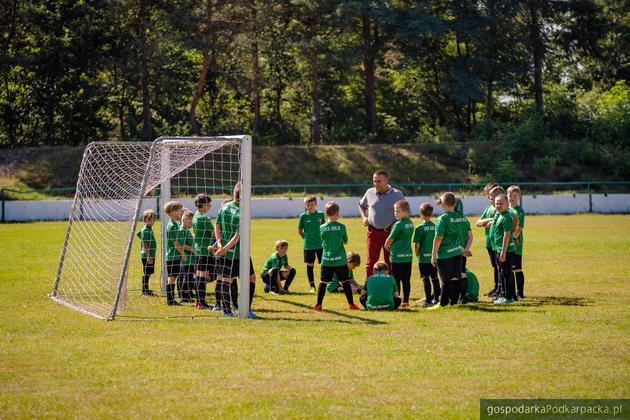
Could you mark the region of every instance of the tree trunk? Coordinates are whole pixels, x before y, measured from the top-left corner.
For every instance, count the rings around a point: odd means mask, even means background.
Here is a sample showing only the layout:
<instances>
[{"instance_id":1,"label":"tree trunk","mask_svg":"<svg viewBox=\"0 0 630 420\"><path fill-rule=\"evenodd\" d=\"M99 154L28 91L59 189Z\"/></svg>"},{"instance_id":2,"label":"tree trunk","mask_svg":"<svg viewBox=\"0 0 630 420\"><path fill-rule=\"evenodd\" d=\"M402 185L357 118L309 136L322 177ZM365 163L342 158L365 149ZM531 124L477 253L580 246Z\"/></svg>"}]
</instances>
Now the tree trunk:
<instances>
[{"instance_id":1,"label":"tree trunk","mask_svg":"<svg viewBox=\"0 0 630 420\"><path fill-rule=\"evenodd\" d=\"M140 33L142 45L140 53L141 75L142 105L143 127L143 132L146 139L152 139L154 136L154 131L152 125L152 119L150 103L150 98L148 82L149 76L146 54L147 56L147 19L146 0L140 0Z\"/></svg>"},{"instance_id":2,"label":"tree trunk","mask_svg":"<svg viewBox=\"0 0 630 420\"><path fill-rule=\"evenodd\" d=\"M541 30L538 15L538 8L535 1L530 1L528 4L530 18L529 25L529 37L532 53L534 65L534 89L536 106L539 111L543 111L543 88L542 65L544 54L544 45L541 34Z\"/></svg>"},{"instance_id":3,"label":"tree trunk","mask_svg":"<svg viewBox=\"0 0 630 420\"><path fill-rule=\"evenodd\" d=\"M318 145L321 144L320 127L320 114L318 92L318 61L317 51L314 47L311 53L311 55L313 86L313 90L312 94L313 98L313 142ZM315 39L315 16L311 14L311 39Z\"/></svg>"},{"instance_id":4,"label":"tree trunk","mask_svg":"<svg viewBox=\"0 0 630 420\"><path fill-rule=\"evenodd\" d=\"M258 44L256 40L256 10L255 5L252 5L251 13L252 25L252 32L254 36L254 41L252 45L252 69L253 109L253 128L255 133L258 133L260 129L260 77L259 61L258 56L259 53L258 48Z\"/></svg>"},{"instance_id":5,"label":"tree trunk","mask_svg":"<svg viewBox=\"0 0 630 420\"><path fill-rule=\"evenodd\" d=\"M365 51L362 66L364 74L365 90L364 89L366 117L366 129L370 135L376 135L377 126L375 96L375 61L373 53L373 43L371 31L371 24L368 15L362 15L362 40Z\"/></svg>"},{"instance_id":6,"label":"tree trunk","mask_svg":"<svg viewBox=\"0 0 630 420\"><path fill-rule=\"evenodd\" d=\"M190 108L190 120L192 129L194 134L200 135L200 128L197 120L196 119L196 109L202 95L209 66L209 47L212 43L211 34L213 17L212 0L208 0L206 4L207 21L206 22L204 35L206 44L202 50L202 69L195 93Z\"/></svg>"}]
</instances>

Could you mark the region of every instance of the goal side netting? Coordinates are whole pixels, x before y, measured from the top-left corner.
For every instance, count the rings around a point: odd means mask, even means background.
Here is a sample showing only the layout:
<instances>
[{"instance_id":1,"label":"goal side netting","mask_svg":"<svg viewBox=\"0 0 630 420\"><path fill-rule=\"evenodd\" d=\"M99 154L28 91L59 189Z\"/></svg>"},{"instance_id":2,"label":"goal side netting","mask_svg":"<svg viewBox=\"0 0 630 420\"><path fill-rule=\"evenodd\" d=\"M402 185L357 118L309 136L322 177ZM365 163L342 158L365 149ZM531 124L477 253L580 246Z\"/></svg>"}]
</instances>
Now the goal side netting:
<instances>
[{"instance_id":1,"label":"goal side netting","mask_svg":"<svg viewBox=\"0 0 630 420\"><path fill-rule=\"evenodd\" d=\"M222 137L161 137L152 142L91 142L84 151L74 199L52 292L50 297L56 301L84 313L103 319L126 318L162 318L200 316L193 305L167 309L163 298L166 284L165 243L163 233L170 218L164 211L164 204L174 199L195 213L194 196L203 192L212 198L212 208L207 215L214 221L222 201L230 199L236 182L242 183L240 210L240 253L249 257L251 177L251 138L247 136L226 136ZM158 218L152 228L156 241L155 272L150 278L150 288L157 292L155 297L149 298L141 294L143 270L140 254L142 243L136 236L143 224L143 211L154 210ZM249 297L249 281L241 282L240 304L247 308ZM249 258L240 258L241 265L249 264Z\"/></svg>"}]
</instances>

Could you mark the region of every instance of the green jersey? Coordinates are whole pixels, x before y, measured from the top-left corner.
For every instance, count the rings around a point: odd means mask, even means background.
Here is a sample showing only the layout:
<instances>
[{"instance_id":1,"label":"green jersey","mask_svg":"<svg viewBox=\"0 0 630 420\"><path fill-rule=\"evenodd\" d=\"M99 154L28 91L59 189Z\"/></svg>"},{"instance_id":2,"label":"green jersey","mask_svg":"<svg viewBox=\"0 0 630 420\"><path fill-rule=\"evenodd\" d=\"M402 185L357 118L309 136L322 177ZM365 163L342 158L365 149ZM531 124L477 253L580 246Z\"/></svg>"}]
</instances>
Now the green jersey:
<instances>
[{"instance_id":1,"label":"green jersey","mask_svg":"<svg viewBox=\"0 0 630 420\"><path fill-rule=\"evenodd\" d=\"M324 213L320 211L316 211L312 214L307 211L300 215L298 229L302 229L304 234L304 250L313 250L322 249L322 244L319 227L325 223L325 218Z\"/></svg>"},{"instance_id":2,"label":"green jersey","mask_svg":"<svg viewBox=\"0 0 630 420\"><path fill-rule=\"evenodd\" d=\"M174 242L180 240L179 236L180 234L180 225L177 223L170 220L167 226L166 239L167 237L167 246L166 261L177 261L181 260L181 256L175 247Z\"/></svg>"},{"instance_id":3,"label":"green jersey","mask_svg":"<svg viewBox=\"0 0 630 420\"><path fill-rule=\"evenodd\" d=\"M140 252L141 258L148 258L145 252L144 243L148 243L149 253L151 258L155 258L156 250L156 240L151 226L147 226L146 224L143 224L141 230L137 234L140 240Z\"/></svg>"},{"instance_id":4,"label":"green jersey","mask_svg":"<svg viewBox=\"0 0 630 420\"><path fill-rule=\"evenodd\" d=\"M454 213L455 213L460 217L464 217L463 206L462 200L460 199L461 200L456 200L456 203L454 209Z\"/></svg>"},{"instance_id":5,"label":"green jersey","mask_svg":"<svg viewBox=\"0 0 630 420\"><path fill-rule=\"evenodd\" d=\"M481 219L493 218L496 212L496 209L492 204L485 209L480 218ZM487 227L486 229L485 227L485 240L486 248L492 248L492 246L490 232L491 227Z\"/></svg>"},{"instance_id":6,"label":"green jersey","mask_svg":"<svg viewBox=\"0 0 630 420\"><path fill-rule=\"evenodd\" d=\"M239 232L240 214L240 208L239 204L233 201L227 203L220 209L216 219L216 225L221 225L221 235L222 245L224 246ZM228 251L224 257L232 259L239 259L240 255L240 244L238 243Z\"/></svg>"},{"instance_id":7,"label":"green jersey","mask_svg":"<svg viewBox=\"0 0 630 420\"><path fill-rule=\"evenodd\" d=\"M473 302L477 302L479 297L479 283L474 273L473 273L467 269L466 270L467 286L466 297L468 301Z\"/></svg>"},{"instance_id":8,"label":"green jersey","mask_svg":"<svg viewBox=\"0 0 630 420\"><path fill-rule=\"evenodd\" d=\"M509 210L503 213L496 212L492 227L492 243L494 251L500 253L502 248L504 233L513 231L514 220L513 219L512 214ZM513 239L510 234L510 240L506 252L514 252L516 249Z\"/></svg>"},{"instance_id":9,"label":"green jersey","mask_svg":"<svg viewBox=\"0 0 630 420\"><path fill-rule=\"evenodd\" d=\"M374 310L389 310L394 309L394 298L393 293L398 291L394 277L385 273L378 272L367 278L363 288L367 293L367 309Z\"/></svg>"},{"instance_id":10,"label":"green jersey","mask_svg":"<svg viewBox=\"0 0 630 420\"><path fill-rule=\"evenodd\" d=\"M522 228L524 227L524 221L525 215L524 211L521 206L518 205L513 208L516 212L519 220L518 221L518 226ZM516 249L515 253L518 255L522 255L523 245L523 233L521 229L521 232L518 237L519 243L520 244L516 245Z\"/></svg>"},{"instance_id":11,"label":"green jersey","mask_svg":"<svg viewBox=\"0 0 630 420\"><path fill-rule=\"evenodd\" d=\"M458 232L462 248L465 248L467 242L468 236L468 232L472 231L471 230L471 226L470 223L467 219L466 217L460 217L461 222L458 226Z\"/></svg>"},{"instance_id":12,"label":"green jersey","mask_svg":"<svg viewBox=\"0 0 630 420\"><path fill-rule=\"evenodd\" d=\"M347 264L347 258L344 243L348 241L348 237L345 225L337 222L328 222L320 226L320 234L322 241L323 249L322 262L322 266L341 266Z\"/></svg>"},{"instance_id":13,"label":"green jersey","mask_svg":"<svg viewBox=\"0 0 630 420\"><path fill-rule=\"evenodd\" d=\"M414 235L413 242L420 245L418 256L418 263L430 263L434 237L435 235L435 225L430 221L426 221L416 227Z\"/></svg>"},{"instance_id":14,"label":"green jersey","mask_svg":"<svg viewBox=\"0 0 630 420\"><path fill-rule=\"evenodd\" d=\"M412 262L413 256L411 245L411 242L414 231L414 227L412 221L408 218L404 218L395 223L388 238L393 240L393 241L390 247L390 261L393 263L403 263Z\"/></svg>"},{"instance_id":15,"label":"green jersey","mask_svg":"<svg viewBox=\"0 0 630 420\"><path fill-rule=\"evenodd\" d=\"M180 227L180 233L178 241L183 248L185 244L186 245L192 248L194 247L194 241L192 233L187 229ZM183 260L181 263L182 266L188 266L196 264L197 260L196 256L190 251L184 249L184 253L188 259L184 262Z\"/></svg>"},{"instance_id":16,"label":"green jersey","mask_svg":"<svg viewBox=\"0 0 630 420\"><path fill-rule=\"evenodd\" d=\"M437 259L445 259L461 255L462 249L458 233L459 229L458 227L462 222L461 218L454 212L444 212L437 220L435 227L435 236L439 236L443 238L437 253Z\"/></svg>"},{"instance_id":17,"label":"green jersey","mask_svg":"<svg viewBox=\"0 0 630 420\"><path fill-rule=\"evenodd\" d=\"M340 283L338 277L336 273L334 273L333 276L332 280L328 283L326 289L328 293L333 293L340 285ZM354 280L353 272L352 270L348 270L350 280Z\"/></svg>"},{"instance_id":18,"label":"green jersey","mask_svg":"<svg viewBox=\"0 0 630 420\"><path fill-rule=\"evenodd\" d=\"M213 252L208 251L208 246L212 245L212 235L215 230L210 218L203 213L198 211L194 214L192 223L194 234L194 249L198 256L209 256L213 255Z\"/></svg>"},{"instance_id":19,"label":"green jersey","mask_svg":"<svg viewBox=\"0 0 630 420\"><path fill-rule=\"evenodd\" d=\"M288 265L288 259L287 254L281 257L280 257L276 251L266 261L261 273L261 276L268 271L273 268L278 268L276 269L281 270L284 266Z\"/></svg>"}]
</instances>

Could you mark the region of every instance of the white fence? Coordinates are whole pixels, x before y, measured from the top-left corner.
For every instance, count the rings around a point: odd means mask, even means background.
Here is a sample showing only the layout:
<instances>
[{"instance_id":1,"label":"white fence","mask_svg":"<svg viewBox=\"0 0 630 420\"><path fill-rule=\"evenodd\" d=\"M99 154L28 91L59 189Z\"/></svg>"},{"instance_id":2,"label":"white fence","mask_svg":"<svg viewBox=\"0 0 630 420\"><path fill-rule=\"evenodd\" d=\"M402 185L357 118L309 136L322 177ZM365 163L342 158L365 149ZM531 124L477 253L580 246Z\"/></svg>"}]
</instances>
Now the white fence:
<instances>
[{"instance_id":1,"label":"white fence","mask_svg":"<svg viewBox=\"0 0 630 420\"><path fill-rule=\"evenodd\" d=\"M602 213L630 213L630 194L577 194L573 195L524 195L522 201L522 206L527 214L567 214L588 212L591 207L593 212ZM4 201L4 221L64 220L68 219L72 206L73 200L57 200L53 201ZM253 218L288 218L297 217L305 210L301 196L293 198L253 198L251 209ZM322 210L327 201L334 200L340 205L342 217L359 217L358 204L360 197L318 197L318 208ZM481 214L488 204L488 200L482 196L469 196L463 198L464 212L468 215L474 215ZM412 208L412 216L417 216L420 204L424 202L432 202L436 199L431 196L406 197ZM144 199L143 204L143 209L157 209L156 199ZM102 216L116 221L116 208L120 207L113 201L111 205L111 214ZM220 201L216 199L208 215L214 218L219 210ZM181 200L184 206L194 210L194 205L192 199ZM438 206L434 206L436 214L440 214L442 209Z\"/></svg>"}]
</instances>

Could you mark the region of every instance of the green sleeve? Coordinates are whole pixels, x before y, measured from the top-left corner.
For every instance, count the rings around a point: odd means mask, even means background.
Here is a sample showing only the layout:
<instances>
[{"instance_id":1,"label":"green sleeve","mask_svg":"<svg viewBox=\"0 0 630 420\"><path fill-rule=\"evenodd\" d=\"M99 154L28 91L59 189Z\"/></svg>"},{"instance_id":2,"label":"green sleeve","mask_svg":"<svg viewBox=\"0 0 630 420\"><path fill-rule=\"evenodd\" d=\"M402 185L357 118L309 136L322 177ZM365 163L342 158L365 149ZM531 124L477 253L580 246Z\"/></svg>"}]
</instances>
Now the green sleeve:
<instances>
[{"instance_id":1,"label":"green sleeve","mask_svg":"<svg viewBox=\"0 0 630 420\"><path fill-rule=\"evenodd\" d=\"M513 230L513 224L514 222L512 216L507 211L502 218L503 229L504 233L507 232L512 232Z\"/></svg>"},{"instance_id":2,"label":"green sleeve","mask_svg":"<svg viewBox=\"0 0 630 420\"><path fill-rule=\"evenodd\" d=\"M437 219L435 226L435 236L442 236L443 238L445 231L445 227L444 218L441 217Z\"/></svg>"},{"instance_id":3,"label":"green sleeve","mask_svg":"<svg viewBox=\"0 0 630 420\"><path fill-rule=\"evenodd\" d=\"M345 225L343 227L343 240L344 242L348 242L348 237Z\"/></svg>"},{"instance_id":4,"label":"green sleeve","mask_svg":"<svg viewBox=\"0 0 630 420\"><path fill-rule=\"evenodd\" d=\"M298 229L304 229L304 214L302 214L299 219Z\"/></svg>"}]
</instances>

